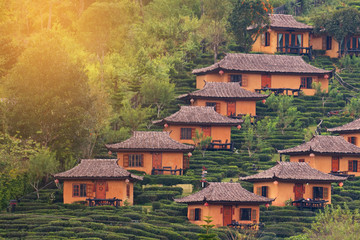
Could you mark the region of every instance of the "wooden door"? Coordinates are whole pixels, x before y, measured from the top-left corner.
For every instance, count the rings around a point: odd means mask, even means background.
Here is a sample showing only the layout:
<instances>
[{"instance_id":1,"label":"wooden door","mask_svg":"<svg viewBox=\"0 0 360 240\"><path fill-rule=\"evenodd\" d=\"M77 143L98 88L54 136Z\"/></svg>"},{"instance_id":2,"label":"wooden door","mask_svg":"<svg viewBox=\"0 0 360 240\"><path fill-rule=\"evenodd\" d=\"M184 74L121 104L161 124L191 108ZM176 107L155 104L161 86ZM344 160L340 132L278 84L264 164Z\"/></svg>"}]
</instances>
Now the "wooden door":
<instances>
[{"instance_id":1,"label":"wooden door","mask_svg":"<svg viewBox=\"0 0 360 240\"><path fill-rule=\"evenodd\" d=\"M230 116L236 116L236 102L227 102L227 115Z\"/></svg>"},{"instance_id":2,"label":"wooden door","mask_svg":"<svg viewBox=\"0 0 360 240\"><path fill-rule=\"evenodd\" d=\"M207 127L202 127L203 136L206 137L210 137L211 135L211 127L205 126Z\"/></svg>"},{"instance_id":3,"label":"wooden door","mask_svg":"<svg viewBox=\"0 0 360 240\"><path fill-rule=\"evenodd\" d=\"M339 157L333 157L332 160L332 172L336 172L339 171Z\"/></svg>"},{"instance_id":4,"label":"wooden door","mask_svg":"<svg viewBox=\"0 0 360 240\"><path fill-rule=\"evenodd\" d=\"M264 87L271 88L271 75L267 74L263 74L262 76L261 74L261 88L266 88Z\"/></svg>"},{"instance_id":5,"label":"wooden door","mask_svg":"<svg viewBox=\"0 0 360 240\"><path fill-rule=\"evenodd\" d=\"M303 198L304 191L304 187L303 184L297 184L299 183L295 184L294 189L295 196L295 200L299 200L299 199Z\"/></svg>"},{"instance_id":6,"label":"wooden door","mask_svg":"<svg viewBox=\"0 0 360 240\"><path fill-rule=\"evenodd\" d=\"M228 226L226 225L231 224L232 220L232 206L228 206L224 205L223 208L223 226Z\"/></svg>"},{"instance_id":7,"label":"wooden door","mask_svg":"<svg viewBox=\"0 0 360 240\"><path fill-rule=\"evenodd\" d=\"M101 199L106 199L106 181L97 181L96 184L96 189L95 194L96 192L96 198Z\"/></svg>"},{"instance_id":8,"label":"wooden door","mask_svg":"<svg viewBox=\"0 0 360 240\"><path fill-rule=\"evenodd\" d=\"M156 169L162 169L162 153L153 153L152 156L152 167Z\"/></svg>"}]
</instances>

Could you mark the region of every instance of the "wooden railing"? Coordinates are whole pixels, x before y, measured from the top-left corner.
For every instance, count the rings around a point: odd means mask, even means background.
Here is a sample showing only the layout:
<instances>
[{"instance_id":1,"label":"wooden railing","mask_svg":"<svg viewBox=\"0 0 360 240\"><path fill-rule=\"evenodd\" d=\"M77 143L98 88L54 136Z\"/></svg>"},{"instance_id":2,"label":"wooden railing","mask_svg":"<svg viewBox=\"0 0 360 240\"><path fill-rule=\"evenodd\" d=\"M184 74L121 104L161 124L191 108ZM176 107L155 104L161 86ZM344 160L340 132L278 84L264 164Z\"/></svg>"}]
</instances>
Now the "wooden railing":
<instances>
[{"instance_id":1,"label":"wooden railing","mask_svg":"<svg viewBox=\"0 0 360 240\"><path fill-rule=\"evenodd\" d=\"M282 47L277 47L277 51L283 53L294 54L303 55L307 55L311 61L312 57L312 46L308 47L290 46L284 46Z\"/></svg>"},{"instance_id":2,"label":"wooden railing","mask_svg":"<svg viewBox=\"0 0 360 240\"><path fill-rule=\"evenodd\" d=\"M229 227L235 228L238 229L251 229L256 230L260 229L265 225L262 223L240 223L234 220L233 219L232 223L227 225Z\"/></svg>"},{"instance_id":3,"label":"wooden railing","mask_svg":"<svg viewBox=\"0 0 360 240\"><path fill-rule=\"evenodd\" d=\"M168 172L172 175L183 175L184 169L173 169L170 167L162 167L164 168L159 169L161 168L153 168L151 174L152 175L162 175L167 172Z\"/></svg>"},{"instance_id":4,"label":"wooden railing","mask_svg":"<svg viewBox=\"0 0 360 240\"><path fill-rule=\"evenodd\" d=\"M221 141L219 140L213 140L212 143L210 143L207 149L208 150L210 151L225 150L233 151L234 147L234 143L230 143L224 142L226 143L221 143Z\"/></svg>"},{"instance_id":5,"label":"wooden railing","mask_svg":"<svg viewBox=\"0 0 360 240\"><path fill-rule=\"evenodd\" d=\"M323 209L325 205L328 201L326 200L320 200L304 199L300 199L292 202L292 205L297 207L301 210L306 209L314 210L319 209Z\"/></svg>"},{"instance_id":6,"label":"wooden railing","mask_svg":"<svg viewBox=\"0 0 360 240\"><path fill-rule=\"evenodd\" d=\"M108 205L118 207L120 206L121 199L113 198L109 199L105 199L93 198L94 199L89 198L85 200L87 201L89 206L99 206Z\"/></svg>"},{"instance_id":7,"label":"wooden railing","mask_svg":"<svg viewBox=\"0 0 360 240\"><path fill-rule=\"evenodd\" d=\"M280 94L284 94L289 95L290 92L293 96L299 96L299 94L301 90L301 86L298 88L269 88L267 87L259 89L255 89L255 91L259 93L269 91L275 94L276 96ZM297 93L296 95L294 94Z\"/></svg>"}]
</instances>

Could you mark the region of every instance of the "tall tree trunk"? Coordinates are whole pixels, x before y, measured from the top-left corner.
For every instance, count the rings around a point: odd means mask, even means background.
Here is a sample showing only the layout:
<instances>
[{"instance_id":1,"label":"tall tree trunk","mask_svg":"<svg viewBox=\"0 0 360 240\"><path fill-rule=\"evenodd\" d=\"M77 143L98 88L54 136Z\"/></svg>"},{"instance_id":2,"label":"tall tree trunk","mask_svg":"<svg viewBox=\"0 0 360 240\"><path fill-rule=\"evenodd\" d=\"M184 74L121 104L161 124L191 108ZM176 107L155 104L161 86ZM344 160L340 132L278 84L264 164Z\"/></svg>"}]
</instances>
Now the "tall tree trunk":
<instances>
[{"instance_id":1,"label":"tall tree trunk","mask_svg":"<svg viewBox=\"0 0 360 240\"><path fill-rule=\"evenodd\" d=\"M217 61L218 51L218 44L214 44L213 51L214 49L214 63L218 62Z\"/></svg>"}]
</instances>

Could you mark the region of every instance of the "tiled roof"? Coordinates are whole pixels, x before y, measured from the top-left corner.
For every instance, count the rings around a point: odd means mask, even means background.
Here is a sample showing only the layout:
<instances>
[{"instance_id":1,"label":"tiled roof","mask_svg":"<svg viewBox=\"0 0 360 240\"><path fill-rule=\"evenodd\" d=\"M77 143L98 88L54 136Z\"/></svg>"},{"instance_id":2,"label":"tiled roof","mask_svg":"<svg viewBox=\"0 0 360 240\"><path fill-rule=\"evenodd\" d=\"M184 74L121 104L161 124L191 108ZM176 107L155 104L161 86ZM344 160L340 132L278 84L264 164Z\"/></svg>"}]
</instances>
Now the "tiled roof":
<instances>
[{"instance_id":1,"label":"tiled roof","mask_svg":"<svg viewBox=\"0 0 360 240\"><path fill-rule=\"evenodd\" d=\"M254 182L282 180L289 181L293 180L296 181L309 181L332 182L336 182L343 181L347 179L347 177L342 177L330 175L317 170L311 167L305 162L279 162L276 166L264 171L257 174L245 177L241 177L240 180Z\"/></svg>"},{"instance_id":2,"label":"tiled roof","mask_svg":"<svg viewBox=\"0 0 360 240\"><path fill-rule=\"evenodd\" d=\"M187 151L193 151L195 146L183 144L174 140L170 137L169 132L149 131L135 131L132 137L122 142L114 144L107 144L106 146L109 150L117 152L126 151L164 151L171 152L178 151L176 152Z\"/></svg>"},{"instance_id":3,"label":"tiled roof","mask_svg":"<svg viewBox=\"0 0 360 240\"><path fill-rule=\"evenodd\" d=\"M175 199L176 202L181 203L187 203L218 202L222 202L243 203L269 203L274 200L261 196L257 195L248 191L241 186L240 183L232 183L214 182L210 182L208 186L200 191L191 195L179 199Z\"/></svg>"},{"instance_id":4,"label":"tiled roof","mask_svg":"<svg viewBox=\"0 0 360 240\"><path fill-rule=\"evenodd\" d=\"M301 56L278 55L262 54L254 54L232 53L228 53L224 58L217 63L207 67L199 69L196 69L191 72L194 74L202 74L213 71L223 69L223 70L232 71L270 73L279 73L302 74L330 74L331 71L321 69L313 66L307 63L303 60Z\"/></svg>"},{"instance_id":5,"label":"tiled roof","mask_svg":"<svg viewBox=\"0 0 360 240\"><path fill-rule=\"evenodd\" d=\"M117 159L82 159L78 165L71 169L61 173L55 174L54 177L60 179L122 179L137 180L141 180L144 178L139 176L132 174L117 164Z\"/></svg>"},{"instance_id":6,"label":"tiled roof","mask_svg":"<svg viewBox=\"0 0 360 240\"><path fill-rule=\"evenodd\" d=\"M188 94L185 94L178 97L179 99L202 98L216 98L220 99L227 98L235 99L250 100L260 100L264 99L268 97L268 95L259 94L242 88L238 82L206 82L204 88L200 90L195 91Z\"/></svg>"},{"instance_id":7,"label":"tiled roof","mask_svg":"<svg viewBox=\"0 0 360 240\"><path fill-rule=\"evenodd\" d=\"M193 106L181 106L180 110L177 112L161 120L155 121L152 123L156 124L173 123L177 124L194 125L212 125L231 126L235 126L240 124L244 121L240 119L233 119L222 115L216 112L213 107Z\"/></svg>"},{"instance_id":8,"label":"tiled roof","mask_svg":"<svg viewBox=\"0 0 360 240\"><path fill-rule=\"evenodd\" d=\"M342 126L326 129L330 132L336 132L340 133L343 132L347 132L360 131L360 118L353 121Z\"/></svg>"},{"instance_id":9,"label":"tiled roof","mask_svg":"<svg viewBox=\"0 0 360 240\"><path fill-rule=\"evenodd\" d=\"M356 155L360 155L360 148L348 142L341 136L331 136L321 135L319 136L315 136L308 142L302 144L295 147L277 151L281 154L287 154L292 155L306 153L332 154L341 154Z\"/></svg>"},{"instance_id":10,"label":"tiled roof","mask_svg":"<svg viewBox=\"0 0 360 240\"><path fill-rule=\"evenodd\" d=\"M270 17L271 24L270 25L271 28L284 28L288 29L305 30L311 31L313 28L313 27L303 23L297 21L292 15L278 14L271 14Z\"/></svg>"}]
</instances>

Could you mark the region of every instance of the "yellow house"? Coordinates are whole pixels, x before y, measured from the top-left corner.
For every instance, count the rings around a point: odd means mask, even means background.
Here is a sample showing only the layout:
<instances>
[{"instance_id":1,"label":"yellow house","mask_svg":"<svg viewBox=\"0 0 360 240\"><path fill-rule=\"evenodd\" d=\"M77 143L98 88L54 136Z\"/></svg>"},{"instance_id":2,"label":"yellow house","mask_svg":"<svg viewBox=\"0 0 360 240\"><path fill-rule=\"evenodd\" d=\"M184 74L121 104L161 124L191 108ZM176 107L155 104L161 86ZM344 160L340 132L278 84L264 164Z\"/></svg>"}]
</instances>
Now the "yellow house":
<instances>
[{"instance_id":1,"label":"yellow house","mask_svg":"<svg viewBox=\"0 0 360 240\"><path fill-rule=\"evenodd\" d=\"M360 148L348 142L341 136L329 136L324 135L320 136L314 136L310 141L289 149L281 150L277 151L281 154L290 155L290 162L307 162L311 167L316 169L325 173L330 173L338 175L351 175L360 176L360 169L358 163L360 160Z\"/></svg>"},{"instance_id":2,"label":"yellow house","mask_svg":"<svg viewBox=\"0 0 360 240\"><path fill-rule=\"evenodd\" d=\"M273 54L277 52L287 53L292 54L309 54L311 50L310 47L310 33L313 29L313 27L297 21L292 15L278 14L271 14L270 17L270 25L267 31L257 38L255 42L252 47L252 51Z\"/></svg>"},{"instance_id":3,"label":"yellow house","mask_svg":"<svg viewBox=\"0 0 360 240\"><path fill-rule=\"evenodd\" d=\"M193 70L193 72L196 76L196 87L200 89L204 88L206 82L238 82L243 88L253 92L264 90L270 90L278 94L296 94L301 89L305 95L314 95L316 90L312 88L312 83L321 83L322 90L328 91L328 81L331 76L331 71L320 69L313 66L305 62L301 56L257 54L229 53L217 63L207 67Z\"/></svg>"},{"instance_id":4,"label":"yellow house","mask_svg":"<svg viewBox=\"0 0 360 240\"><path fill-rule=\"evenodd\" d=\"M233 143L231 143L231 127L236 126L240 127L240 125L244 121L240 119L233 119L220 114L215 111L214 107L192 106L181 106L179 111L161 120L155 121L152 123L159 125L164 125L164 131L169 132L171 138L182 143L194 144L193 139L197 130L200 134L202 132L204 137L212 137L212 142L209 147L209 150L214 150L218 149L229 150L233 150Z\"/></svg>"},{"instance_id":5,"label":"yellow house","mask_svg":"<svg viewBox=\"0 0 360 240\"><path fill-rule=\"evenodd\" d=\"M329 36L325 34L312 34L310 40L311 38L310 43L314 50L325 50L325 55L326 55L332 58L338 58L340 57L344 54L359 54L360 52L360 36L353 36L345 38L341 47L341 52L340 50L340 46L339 42L335 40L332 36Z\"/></svg>"},{"instance_id":6,"label":"yellow house","mask_svg":"<svg viewBox=\"0 0 360 240\"><path fill-rule=\"evenodd\" d=\"M255 117L256 113L256 101L260 101L266 99L268 95L259 94L242 88L238 82L206 82L204 88L190 93L179 96L178 99L184 100L185 102L190 104L193 106L213 106L215 109L215 111L225 116L234 117L249 114Z\"/></svg>"},{"instance_id":7,"label":"yellow house","mask_svg":"<svg viewBox=\"0 0 360 240\"><path fill-rule=\"evenodd\" d=\"M142 177L132 174L121 167L117 165L117 159L82 159L80 164L69 170L61 173L55 174L54 178L58 179L63 181L63 198L65 204L73 203L79 201L86 201L87 199L91 199L95 202L96 199L102 199L97 204L112 204L116 205L116 201L122 205L126 200L131 206L133 203L133 186L134 182L144 179Z\"/></svg>"},{"instance_id":8,"label":"yellow house","mask_svg":"<svg viewBox=\"0 0 360 240\"><path fill-rule=\"evenodd\" d=\"M179 199L175 199L176 202L188 204L188 213L187 215L190 222L194 224L201 225L205 224L206 216L211 216L213 221L211 224L213 224L217 227L226 226L234 222L242 224L259 224L260 212L259 205L271 203L272 199L271 199L254 194L241 187L240 183L232 183L210 182L208 186L196 193Z\"/></svg>"},{"instance_id":9,"label":"yellow house","mask_svg":"<svg viewBox=\"0 0 360 240\"><path fill-rule=\"evenodd\" d=\"M287 201L291 200L291 201L303 199L324 200L328 201L327 204L331 204L331 182L340 182L345 181L348 177L341 177L328 174L322 172L310 167L306 162L279 162L277 165L269 169L254 175L240 178L240 180L254 183L253 184L253 192L261 196L275 199L272 204L275 206L285 206Z\"/></svg>"},{"instance_id":10,"label":"yellow house","mask_svg":"<svg viewBox=\"0 0 360 240\"><path fill-rule=\"evenodd\" d=\"M113 151L117 153L118 165L128 170L136 170L145 172L147 174L166 174L181 175L183 174L183 170L189 168L189 158L188 154L194 150L194 146L183 144L172 139L168 132L150 131L135 131L132 137L120 143L105 145L109 151Z\"/></svg>"},{"instance_id":11,"label":"yellow house","mask_svg":"<svg viewBox=\"0 0 360 240\"><path fill-rule=\"evenodd\" d=\"M345 140L359 147L360 147L360 119L357 119L353 121L342 126L327 129L327 131L334 133L336 133L343 137L344 137Z\"/></svg>"}]
</instances>

